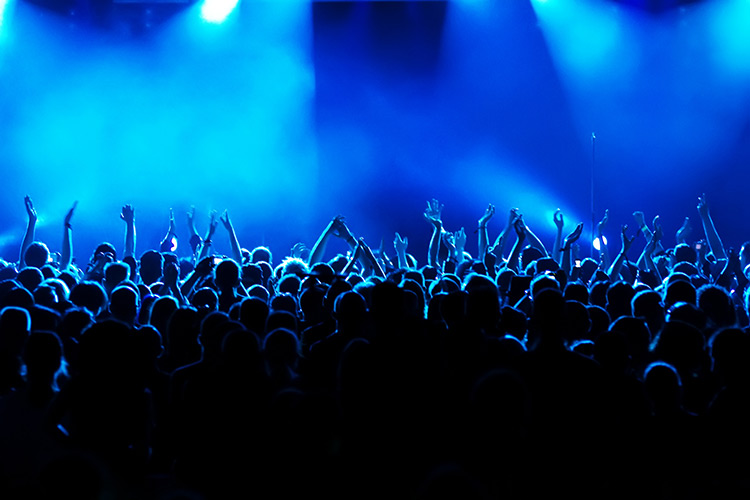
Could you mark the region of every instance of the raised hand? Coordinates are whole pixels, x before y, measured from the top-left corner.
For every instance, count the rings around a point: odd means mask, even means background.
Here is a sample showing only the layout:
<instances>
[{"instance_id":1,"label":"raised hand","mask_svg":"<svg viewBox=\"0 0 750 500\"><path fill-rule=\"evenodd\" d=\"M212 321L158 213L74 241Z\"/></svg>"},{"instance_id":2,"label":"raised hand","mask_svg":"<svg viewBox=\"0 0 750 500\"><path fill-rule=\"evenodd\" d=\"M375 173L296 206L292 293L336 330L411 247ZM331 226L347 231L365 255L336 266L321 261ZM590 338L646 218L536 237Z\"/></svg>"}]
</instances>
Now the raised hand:
<instances>
[{"instance_id":1,"label":"raised hand","mask_svg":"<svg viewBox=\"0 0 750 500\"><path fill-rule=\"evenodd\" d=\"M449 250L453 253L455 252L455 238L453 233L444 230L441 234L442 241Z\"/></svg>"},{"instance_id":2,"label":"raised hand","mask_svg":"<svg viewBox=\"0 0 750 500\"><path fill-rule=\"evenodd\" d=\"M197 234L197 232L195 228L195 206L191 206L186 215L187 222L189 231L190 231L191 235L193 234Z\"/></svg>"},{"instance_id":3,"label":"raised hand","mask_svg":"<svg viewBox=\"0 0 750 500\"><path fill-rule=\"evenodd\" d=\"M301 242L297 242L299 243L295 243L291 249L290 254L293 258L301 258L303 252L308 249L307 248L305 244Z\"/></svg>"},{"instance_id":4,"label":"raised hand","mask_svg":"<svg viewBox=\"0 0 750 500\"><path fill-rule=\"evenodd\" d=\"M73 205L69 210L66 215L64 219L64 223L65 227L70 227L70 223L73 215L79 201L75 201Z\"/></svg>"},{"instance_id":5,"label":"raised hand","mask_svg":"<svg viewBox=\"0 0 750 500\"><path fill-rule=\"evenodd\" d=\"M444 205L439 203L438 200L433 198L433 199L427 202L427 208L425 211L425 217L436 220L441 221L442 212Z\"/></svg>"},{"instance_id":6,"label":"raised hand","mask_svg":"<svg viewBox=\"0 0 750 500\"><path fill-rule=\"evenodd\" d=\"M576 226L572 232L571 232L565 237L563 249L568 251L574 243L579 239L582 234L583 228L583 223L581 222L576 225Z\"/></svg>"},{"instance_id":7,"label":"raised hand","mask_svg":"<svg viewBox=\"0 0 750 500\"><path fill-rule=\"evenodd\" d=\"M658 215L654 217L652 225L654 229L653 232L653 238L657 244L663 237L663 228L660 222L660 218Z\"/></svg>"},{"instance_id":8,"label":"raised hand","mask_svg":"<svg viewBox=\"0 0 750 500\"><path fill-rule=\"evenodd\" d=\"M228 212L226 209L221 216L220 220L224 226L227 231L231 231L233 228L231 221L229 217Z\"/></svg>"},{"instance_id":9,"label":"raised hand","mask_svg":"<svg viewBox=\"0 0 750 500\"><path fill-rule=\"evenodd\" d=\"M563 229L564 223L564 218L560 208L558 208L555 212L553 216L553 221L557 229L561 231Z\"/></svg>"},{"instance_id":10,"label":"raised hand","mask_svg":"<svg viewBox=\"0 0 750 500\"><path fill-rule=\"evenodd\" d=\"M603 218L598 222L597 226L597 230L600 237L601 236L609 221L608 210L609 209L606 209Z\"/></svg>"},{"instance_id":11,"label":"raised hand","mask_svg":"<svg viewBox=\"0 0 750 500\"><path fill-rule=\"evenodd\" d=\"M701 196L698 197L698 202L697 209L701 217L705 218L710 215L709 211L709 207L707 199L704 192Z\"/></svg>"},{"instance_id":12,"label":"raised hand","mask_svg":"<svg viewBox=\"0 0 750 500\"><path fill-rule=\"evenodd\" d=\"M463 226L459 230L454 233L454 243L457 248L465 248L467 240L467 236Z\"/></svg>"},{"instance_id":13,"label":"raised hand","mask_svg":"<svg viewBox=\"0 0 750 500\"><path fill-rule=\"evenodd\" d=\"M396 232L394 242L394 248L397 254L405 253L408 247L408 237L404 236L403 238L398 232Z\"/></svg>"},{"instance_id":14,"label":"raised hand","mask_svg":"<svg viewBox=\"0 0 750 500\"><path fill-rule=\"evenodd\" d=\"M489 220L494 216L495 212L495 206L490 203L482 216L478 221L478 227L481 228L485 227Z\"/></svg>"},{"instance_id":15,"label":"raised hand","mask_svg":"<svg viewBox=\"0 0 750 500\"><path fill-rule=\"evenodd\" d=\"M692 231L689 220L689 217L685 217L685 218L681 226L677 231L675 235L675 238L678 244L686 242L688 238Z\"/></svg>"},{"instance_id":16,"label":"raised hand","mask_svg":"<svg viewBox=\"0 0 750 500\"><path fill-rule=\"evenodd\" d=\"M134 223L134 209L131 204L126 204L128 205L123 206L121 210L120 218L127 223L130 224Z\"/></svg>"},{"instance_id":17,"label":"raised hand","mask_svg":"<svg viewBox=\"0 0 750 500\"><path fill-rule=\"evenodd\" d=\"M643 212L641 211L637 211L633 213L633 216L636 222L639 229L641 229L646 225L645 220L645 216Z\"/></svg>"},{"instance_id":18,"label":"raised hand","mask_svg":"<svg viewBox=\"0 0 750 500\"><path fill-rule=\"evenodd\" d=\"M352 245L356 245L356 239L351 231L348 227L345 222L345 216L340 216L335 217L332 224L332 228L334 236L343 239Z\"/></svg>"},{"instance_id":19,"label":"raised hand","mask_svg":"<svg viewBox=\"0 0 750 500\"><path fill-rule=\"evenodd\" d=\"M174 212L172 208L170 208L169 228L168 230L170 235L176 235L176 225L174 216Z\"/></svg>"},{"instance_id":20,"label":"raised hand","mask_svg":"<svg viewBox=\"0 0 750 500\"><path fill-rule=\"evenodd\" d=\"M639 233L637 232L629 239L627 235L628 226L624 224L621 229L621 233L622 251L623 253L627 253Z\"/></svg>"},{"instance_id":21,"label":"raised hand","mask_svg":"<svg viewBox=\"0 0 750 500\"><path fill-rule=\"evenodd\" d=\"M519 240L522 241L526 238L526 227L521 214L515 220L513 224L514 229Z\"/></svg>"},{"instance_id":22,"label":"raised hand","mask_svg":"<svg viewBox=\"0 0 750 500\"><path fill-rule=\"evenodd\" d=\"M33 202L27 194L24 199L25 206L29 222L37 222L37 214L35 208L34 210Z\"/></svg>"}]
</instances>

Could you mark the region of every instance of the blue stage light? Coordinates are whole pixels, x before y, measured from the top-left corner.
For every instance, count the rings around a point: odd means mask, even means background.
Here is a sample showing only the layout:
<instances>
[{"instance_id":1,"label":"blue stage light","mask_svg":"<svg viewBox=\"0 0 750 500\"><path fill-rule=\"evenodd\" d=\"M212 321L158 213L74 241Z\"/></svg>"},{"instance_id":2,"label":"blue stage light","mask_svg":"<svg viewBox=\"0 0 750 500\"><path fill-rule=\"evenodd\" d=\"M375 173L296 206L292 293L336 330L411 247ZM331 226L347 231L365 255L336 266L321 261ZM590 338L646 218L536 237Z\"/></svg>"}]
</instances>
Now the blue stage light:
<instances>
[{"instance_id":1,"label":"blue stage light","mask_svg":"<svg viewBox=\"0 0 750 500\"><path fill-rule=\"evenodd\" d=\"M601 243L599 239L600 238L595 238L593 242L593 246L596 251L600 251L601 249ZM602 236L602 240L605 246L607 245L607 240L605 236Z\"/></svg>"},{"instance_id":2,"label":"blue stage light","mask_svg":"<svg viewBox=\"0 0 750 500\"><path fill-rule=\"evenodd\" d=\"M0 0L0 40L3 36L3 29L5 25L11 9L11 4L14 0Z\"/></svg>"},{"instance_id":3,"label":"blue stage light","mask_svg":"<svg viewBox=\"0 0 750 500\"><path fill-rule=\"evenodd\" d=\"M204 0L204 1L201 7L201 18L205 21L214 24L219 24L224 22L235 9L240 1L238 0Z\"/></svg>"}]
</instances>

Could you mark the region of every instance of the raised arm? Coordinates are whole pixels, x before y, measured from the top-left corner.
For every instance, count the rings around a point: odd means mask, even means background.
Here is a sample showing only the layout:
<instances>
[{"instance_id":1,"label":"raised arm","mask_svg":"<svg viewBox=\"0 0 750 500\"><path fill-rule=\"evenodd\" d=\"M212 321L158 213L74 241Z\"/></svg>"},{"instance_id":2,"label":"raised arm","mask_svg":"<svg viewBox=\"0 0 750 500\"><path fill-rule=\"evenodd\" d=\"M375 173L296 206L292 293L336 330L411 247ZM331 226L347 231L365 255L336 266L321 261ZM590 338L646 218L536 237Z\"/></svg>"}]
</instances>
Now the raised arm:
<instances>
[{"instance_id":1,"label":"raised arm","mask_svg":"<svg viewBox=\"0 0 750 500\"><path fill-rule=\"evenodd\" d=\"M716 281L717 285L721 286L730 292L735 288L734 285L733 279L736 280L736 289L741 294L747 285L748 281L744 274L738 252L735 251L734 248L730 248L727 260L725 265Z\"/></svg>"},{"instance_id":2,"label":"raised arm","mask_svg":"<svg viewBox=\"0 0 750 500\"><path fill-rule=\"evenodd\" d=\"M30 196L25 196L24 201L27 214L27 225L26 229L20 250L19 269L22 269L26 267L25 258L26 251L33 242L35 237L35 230L37 219L37 214Z\"/></svg>"},{"instance_id":3,"label":"raised arm","mask_svg":"<svg viewBox=\"0 0 750 500\"><path fill-rule=\"evenodd\" d=\"M427 208L424 213L425 220L432 226L433 230L428 249L428 265L433 267L440 268L438 260L439 252L442 236L443 227L441 217L443 206L435 199L427 202Z\"/></svg>"},{"instance_id":4,"label":"raised arm","mask_svg":"<svg viewBox=\"0 0 750 500\"><path fill-rule=\"evenodd\" d=\"M135 257L136 236L134 208L128 204L122 207L120 217L126 224L125 243L123 258L128 257Z\"/></svg>"},{"instance_id":5,"label":"raised arm","mask_svg":"<svg viewBox=\"0 0 750 500\"><path fill-rule=\"evenodd\" d=\"M360 242L358 242L356 248L351 252L348 260L346 265L341 272L342 275L347 276L355 270L355 266L357 261L361 259L363 250Z\"/></svg>"},{"instance_id":6,"label":"raised arm","mask_svg":"<svg viewBox=\"0 0 750 500\"><path fill-rule=\"evenodd\" d=\"M697 209L700 216L710 251L718 259L726 259L726 253L711 216L707 199L705 193L698 199Z\"/></svg>"},{"instance_id":7,"label":"raised arm","mask_svg":"<svg viewBox=\"0 0 750 500\"><path fill-rule=\"evenodd\" d=\"M70 266L72 262L73 256L72 231L71 221L73 214L78 202L76 201L67 213L64 220L63 237L63 243L61 253L61 258L59 267L59 271L66 271Z\"/></svg>"},{"instance_id":8,"label":"raised arm","mask_svg":"<svg viewBox=\"0 0 750 500\"><path fill-rule=\"evenodd\" d=\"M241 266L243 261L241 248L232 223L228 215L226 209L221 217L221 221L227 231L229 236L232 258Z\"/></svg>"},{"instance_id":9,"label":"raised arm","mask_svg":"<svg viewBox=\"0 0 750 500\"><path fill-rule=\"evenodd\" d=\"M517 237L517 239L513 247L508 260L508 268L514 271L518 274L520 264L519 260L522 248L527 234L522 215L520 215L514 220L513 227Z\"/></svg>"},{"instance_id":10,"label":"raised arm","mask_svg":"<svg viewBox=\"0 0 750 500\"><path fill-rule=\"evenodd\" d=\"M662 278L661 274L653 259L653 255L656 251L663 236L663 229L657 216L654 220L654 229L652 235L647 244L644 250L643 255L646 269L654 274L661 283Z\"/></svg>"},{"instance_id":11,"label":"raised arm","mask_svg":"<svg viewBox=\"0 0 750 500\"><path fill-rule=\"evenodd\" d=\"M189 245L190 243L193 259L196 259L203 244L203 239L198 232L195 226L195 207L191 206L190 210L186 213L188 231L190 236L189 237Z\"/></svg>"},{"instance_id":12,"label":"raised arm","mask_svg":"<svg viewBox=\"0 0 750 500\"><path fill-rule=\"evenodd\" d=\"M578 240L582 234L583 228L583 223L579 222L571 233L566 236L562 248L562 261L561 268L568 276L572 276L572 247Z\"/></svg>"},{"instance_id":13,"label":"raised arm","mask_svg":"<svg viewBox=\"0 0 750 500\"><path fill-rule=\"evenodd\" d=\"M175 222L173 209L170 208L170 215L169 222L168 231L163 239L160 244L160 252L168 252L172 251L176 248L177 242L176 224Z\"/></svg>"},{"instance_id":14,"label":"raised arm","mask_svg":"<svg viewBox=\"0 0 750 500\"><path fill-rule=\"evenodd\" d=\"M633 242L639 233L638 230L631 239L627 237L627 233L628 225L623 225L621 231L621 239L622 245L621 250L617 257L610 268L608 274L611 281L616 281L619 277L623 264L627 258L627 254Z\"/></svg>"},{"instance_id":15,"label":"raised arm","mask_svg":"<svg viewBox=\"0 0 750 500\"><path fill-rule=\"evenodd\" d=\"M464 261L464 256L465 248L467 240L467 236L464 227L462 227L454 233L454 239L456 258L457 263Z\"/></svg>"},{"instance_id":16,"label":"raised arm","mask_svg":"<svg viewBox=\"0 0 750 500\"><path fill-rule=\"evenodd\" d=\"M552 252L551 256L558 264L562 264L562 235L564 224L564 218L562 213L559 207L553 215L553 222L556 227L556 233Z\"/></svg>"},{"instance_id":17,"label":"raised arm","mask_svg":"<svg viewBox=\"0 0 750 500\"><path fill-rule=\"evenodd\" d=\"M509 212L509 216L507 224L503 230L499 234L490 250L499 260L503 259L505 244L508 233L514 230L514 223L519 216L517 208L511 208Z\"/></svg>"},{"instance_id":18,"label":"raised arm","mask_svg":"<svg viewBox=\"0 0 750 500\"><path fill-rule=\"evenodd\" d=\"M196 263L194 268L180 286L181 294L186 298L191 296L197 283L202 279L212 274L215 264L215 260L213 256L206 256Z\"/></svg>"},{"instance_id":19,"label":"raised arm","mask_svg":"<svg viewBox=\"0 0 750 500\"><path fill-rule=\"evenodd\" d=\"M400 234L396 231L394 242L394 248L397 255L397 264L400 269L407 269L411 266L408 265L408 260L406 255L406 251L408 247L408 237L404 236L403 239Z\"/></svg>"},{"instance_id":20,"label":"raised arm","mask_svg":"<svg viewBox=\"0 0 750 500\"><path fill-rule=\"evenodd\" d=\"M345 217L338 215L331 220L318 238L310 252L308 264L310 266L322 261L324 256L328 241L330 237L338 233ZM352 236L351 241L347 240L347 242L352 249L352 251L356 251L357 242Z\"/></svg>"},{"instance_id":21,"label":"raised arm","mask_svg":"<svg viewBox=\"0 0 750 500\"><path fill-rule=\"evenodd\" d=\"M527 236L529 243L532 247L536 248L543 254L546 258L549 254L546 248L542 242L531 229L527 224L525 227Z\"/></svg>"},{"instance_id":22,"label":"raised arm","mask_svg":"<svg viewBox=\"0 0 750 500\"><path fill-rule=\"evenodd\" d=\"M487 225L495 213L495 205L489 204L483 215L478 221L478 252L477 257L482 260L489 247Z\"/></svg>"},{"instance_id":23,"label":"raised arm","mask_svg":"<svg viewBox=\"0 0 750 500\"><path fill-rule=\"evenodd\" d=\"M210 219L206 237L204 240L198 260L199 261L208 256L211 250L212 246L212 239L215 233L218 222L217 218L218 214L216 210L212 210L210 214Z\"/></svg>"},{"instance_id":24,"label":"raised arm","mask_svg":"<svg viewBox=\"0 0 750 500\"><path fill-rule=\"evenodd\" d=\"M371 273L378 277L385 278L385 273L377 259L369 246L365 243L364 238L360 237L359 242L359 248L361 248L361 252L360 259L362 262L366 262L367 267L370 269Z\"/></svg>"},{"instance_id":25,"label":"raised arm","mask_svg":"<svg viewBox=\"0 0 750 500\"><path fill-rule=\"evenodd\" d=\"M687 237L691 234L692 230L690 224L689 217L685 217L685 218L681 226L677 231L675 235L676 244L687 244Z\"/></svg>"}]
</instances>

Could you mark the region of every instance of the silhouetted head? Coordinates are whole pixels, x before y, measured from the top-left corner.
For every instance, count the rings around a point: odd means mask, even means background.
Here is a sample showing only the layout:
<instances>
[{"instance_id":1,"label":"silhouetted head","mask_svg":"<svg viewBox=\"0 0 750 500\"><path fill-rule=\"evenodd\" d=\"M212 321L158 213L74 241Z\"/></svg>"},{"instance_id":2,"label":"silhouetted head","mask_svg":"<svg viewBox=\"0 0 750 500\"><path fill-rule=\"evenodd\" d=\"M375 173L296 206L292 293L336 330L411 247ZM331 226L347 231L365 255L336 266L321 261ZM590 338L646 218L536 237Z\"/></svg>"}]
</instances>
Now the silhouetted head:
<instances>
[{"instance_id":1,"label":"silhouetted head","mask_svg":"<svg viewBox=\"0 0 750 500\"><path fill-rule=\"evenodd\" d=\"M253 263L265 262L271 264L272 264L272 252L268 247L264 246L259 246L254 248L251 252L250 261Z\"/></svg>"},{"instance_id":2,"label":"silhouetted head","mask_svg":"<svg viewBox=\"0 0 750 500\"><path fill-rule=\"evenodd\" d=\"M50 261L50 251L45 243L38 241L34 241L28 247L24 255L24 262L27 266L41 268Z\"/></svg>"},{"instance_id":3,"label":"silhouetted head","mask_svg":"<svg viewBox=\"0 0 750 500\"><path fill-rule=\"evenodd\" d=\"M128 286L118 286L112 291L109 304L109 310L113 317L128 324L134 324L137 317L140 300L139 294Z\"/></svg>"},{"instance_id":4,"label":"silhouetted head","mask_svg":"<svg viewBox=\"0 0 750 500\"><path fill-rule=\"evenodd\" d=\"M35 267L28 267L19 271L16 281L27 290L33 293L36 288L44 279L41 270Z\"/></svg>"},{"instance_id":5,"label":"silhouetted head","mask_svg":"<svg viewBox=\"0 0 750 500\"><path fill-rule=\"evenodd\" d=\"M279 281L276 285L277 293L282 294L289 294L296 297L299 293L301 282L300 278L295 274L285 274Z\"/></svg>"},{"instance_id":6,"label":"silhouetted head","mask_svg":"<svg viewBox=\"0 0 750 500\"><path fill-rule=\"evenodd\" d=\"M291 294L286 293L276 295L271 298L269 306L271 311L286 311L296 316L298 309L297 300L295 296Z\"/></svg>"},{"instance_id":7,"label":"silhouetted head","mask_svg":"<svg viewBox=\"0 0 750 500\"><path fill-rule=\"evenodd\" d=\"M695 248L689 245L684 243L680 243L674 248L673 259L674 263L673 268L680 263L684 262L689 263L694 265L697 260L697 254Z\"/></svg>"},{"instance_id":8,"label":"silhouetted head","mask_svg":"<svg viewBox=\"0 0 750 500\"><path fill-rule=\"evenodd\" d=\"M164 258L160 252L153 250L148 250L140 257L140 268L139 273L144 283L150 285L156 282L161 278L163 271Z\"/></svg>"},{"instance_id":9,"label":"silhouetted head","mask_svg":"<svg viewBox=\"0 0 750 500\"><path fill-rule=\"evenodd\" d=\"M622 316L627 316L632 313L631 302L635 294L633 287L628 283L624 281L619 281L614 283L607 289L606 298L606 308L613 321Z\"/></svg>"},{"instance_id":10,"label":"silhouetted head","mask_svg":"<svg viewBox=\"0 0 750 500\"><path fill-rule=\"evenodd\" d=\"M105 289L111 291L121 283L129 278L130 272L130 267L126 263L119 261L111 262L105 265L104 272L104 283Z\"/></svg>"},{"instance_id":11,"label":"silhouetted head","mask_svg":"<svg viewBox=\"0 0 750 500\"><path fill-rule=\"evenodd\" d=\"M664 297L665 306L669 307L679 302L684 302L692 304L696 304L696 291L689 279L678 278L667 284ZM676 275L687 276L679 273Z\"/></svg>"},{"instance_id":12,"label":"silhouetted head","mask_svg":"<svg viewBox=\"0 0 750 500\"><path fill-rule=\"evenodd\" d=\"M240 281L240 266L233 259L224 259L214 268L214 281L219 290L228 290L233 289L239 285Z\"/></svg>"},{"instance_id":13,"label":"silhouetted head","mask_svg":"<svg viewBox=\"0 0 750 500\"><path fill-rule=\"evenodd\" d=\"M554 346L561 346L563 342L563 338L562 331L564 327L565 309L565 301L562 293L559 289L551 288L545 288L538 293L533 302L533 311L530 321L529 336L530 346L532 349L543 344Z\"/></svg>"},{"instance_id":14,"label":"silhouetted head","mask_svg":"<svg viewBox=\"0 0 750 500\"><path fill-rule=\"evenodd\" d=\"M644 379L646 392L651 405L653 414L658 415L672 413L681 409L682 405L682 380L676 368L668 363L660 361L649 364L644 373Z\"/></svg>"},{"instance_id":15,"label":"silhouetted head","mask_svg":"<svg viewBox=\"0 0 750 500\"><path fill-rule=\"evenodd\" d=\"M73 288L70 293L70 300L74 305L85 308L91 312L96 317L103 311L107 303L107 295L102 285L94 281L82 281Z\"/></svg>"},{"instance_id":16,"label":"silhouetted head","mask_svg":"<svg viewBox=\"0 0 750 500\"><path fill-rule=\"evenodd\" d=\"M589 294L588 287L580 281L573 281L566 284L564 291L564 296L566 300L575 300L584 304L587 305L589 301Z\"/></svg>"},{"instance_id":17,"label":"silhouetted head","mask_svg":"<svg viewBox=\"0 0 750 500\"><path fill-rule=\"evenodd\" d=\"M708 325L712 330L715 329L729 327L736 325L737 321L737 317L732 297L726 289L717 285L707 284L697 290L697 305L707 315Z\"/></svg>"}]
</instances>

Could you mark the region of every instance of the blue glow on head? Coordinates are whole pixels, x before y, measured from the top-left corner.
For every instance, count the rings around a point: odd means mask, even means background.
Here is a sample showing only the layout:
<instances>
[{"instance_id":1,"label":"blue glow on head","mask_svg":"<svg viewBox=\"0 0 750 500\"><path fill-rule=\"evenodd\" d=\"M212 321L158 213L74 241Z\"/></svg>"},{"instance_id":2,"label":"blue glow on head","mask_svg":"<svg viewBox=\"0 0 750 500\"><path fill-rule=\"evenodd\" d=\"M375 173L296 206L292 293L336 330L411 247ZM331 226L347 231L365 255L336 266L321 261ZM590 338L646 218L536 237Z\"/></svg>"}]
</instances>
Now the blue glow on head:
<instances>
[{"instance_id":1,"label":"blue glow on head","mask_svg":"<svg viewBox=\"0 0 750 500\"><path fill-rule=\"evenodd\" d=\"M219 24L225 21L238 5L239 0L204 0L201 6L201 18L209 23Z\"/></svg>"}]
</instances>

